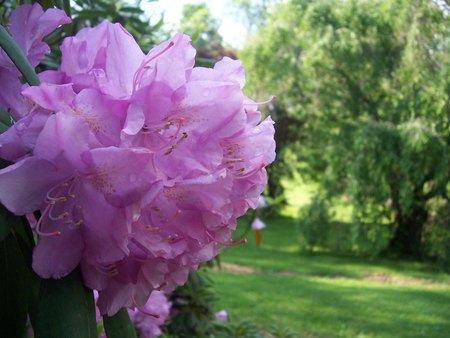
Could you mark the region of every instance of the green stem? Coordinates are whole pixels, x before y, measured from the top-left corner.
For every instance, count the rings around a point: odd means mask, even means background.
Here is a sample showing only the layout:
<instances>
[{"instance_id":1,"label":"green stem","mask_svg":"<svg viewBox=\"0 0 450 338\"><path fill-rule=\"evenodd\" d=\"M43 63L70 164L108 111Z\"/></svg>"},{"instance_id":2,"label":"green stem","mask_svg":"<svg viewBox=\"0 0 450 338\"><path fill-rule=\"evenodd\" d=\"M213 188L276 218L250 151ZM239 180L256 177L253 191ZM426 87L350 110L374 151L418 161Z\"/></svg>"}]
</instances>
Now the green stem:
<instances>
[{"instance_id":1,"label":"green stem","mask_svg":"<svg viewBox=\"0 0 450 338\"><path fill-rule=\"evenodd\" d=\"M23 75L25 79L30 85L30 86L39 85L40 83L39 79L36 74L33 67L32 67L27 58L23 52L11 36L1 24L0 26L0 46L6 53L16 66Z\"/></svg>"},{"instance_id":2,"label":"green stem","mask_svg":"<svg viewBox=\"0 0 450 338\"><path fill-rule=\"evenodd\" d=\"M137 338L136 331L131 321L127 311L125 308L120 309L114 316L110 317L106 315L103 316L103 321L106 334L108 338Z\"/></svg>"}]
</instances>

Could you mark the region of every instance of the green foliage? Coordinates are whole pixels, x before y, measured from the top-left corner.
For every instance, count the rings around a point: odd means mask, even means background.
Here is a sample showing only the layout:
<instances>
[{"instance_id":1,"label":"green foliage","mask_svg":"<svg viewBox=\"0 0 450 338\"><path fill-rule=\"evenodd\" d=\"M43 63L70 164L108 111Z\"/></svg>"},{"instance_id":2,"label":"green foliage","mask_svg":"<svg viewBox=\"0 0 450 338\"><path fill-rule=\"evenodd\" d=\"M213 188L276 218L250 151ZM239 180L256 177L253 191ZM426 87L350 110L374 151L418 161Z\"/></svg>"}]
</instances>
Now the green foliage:
<instances>
[{"instance_id":1,"label":"green foliage","mask_svg":"<svg viewBox=\"0 0 450 338\"><path fill-rule=\"evenodd\" d=\"M106 20L119 23L129 32L130 32L146 53L150 49L159 41L158 30L163 25L163 18L161 17L156 24L152 25L149 18L145 15L144 10L140 8L141 1L138 1L133 4L129 2L121 0L108 1L100 0L95 1L87 0L75 0L72 10L73 14L72 19L73 21L69 35L74 35L80 29L87 26L94 26L101 21Z\"/></svg>"},{"instance_id":2,"label":"green foliage","mask_svg":"<svg viewBox=\"0 0 450 338\"><path fill-rule=\"evenodd\" d=\"M450 273L450 204L448 200L441 200L436 209L436 211L428 225L427 230L427 241L429 253L436 258L438 263L442 270Z\"/></svg>"},{"instance_id":3,"label":"green foliage","mask_svg":"<svg viewBox=\"0 0 450 338\"><path fill-rule=\"evenodd\" d=\"M17 68L23 75L27 82L31 85L39 85L40 82L34 70L30 64L27 58L23 52L6 30L1 24L0 27L0 46L14 63Z\"/></svg>"},{"instance_id":4,"label":"green foliage","mask_svg":"<svg viewBox=\"0 0 450 338\"><path fill-rule=\"evenodd\" d=\"M171 335L182 337L206 337L213 329L213 325L214 313L212 307L214 299L214 295L210 287L211 281L203 270L196 273L190 273L186 284L176 289L172 294L170 298L172 302L172 310L174 314L167 328L167 332Z\"/></svg>"},{"instance_id":5,"label":"green foliage","mask_svg":"<svg viewBox=\"0 0 450 338\"><path fill-rule=\"evenodd\" d=\"M254 32L255 30L266 22L267 13L270 5L274 3L279 2L279 0L230 0L228 1L234 9L233 13L242 23L246 28L248 32Z\"/></svg>"},{"instance_id":6,"label":"green foliage","mask_svg":"<svg viewBox=\"0 0 450 338\"><path fill-rule=\"evenodd\" d=\"M200 3L196 4L185 4L183 7L180 28L183 33L192 37L192 45L197 49L197 58L212 59L216 58L220 53L223 48L223 43L222 38L218 31L219 29L219 21L213 17L206 3Z\"/></svg>"},{"instance_id":7,"label":"green foliage","mask_svg":"<svg viewBox=\"0 0 450 338\"><path fill-rule=\"evenodd\" d=\"M85 288L81 279L80 271L76 270L60 280L50 279L46 279L41 281L37 306L35 324L33 327L36 338L55 338L59 337L78 338L95 338L97 333L95 317L94 299L92 291Z\"/></svg>"},{"instance_id":8,"label":"green foliage","mask_svg":"<svg viewBox=\"0 0 450 338\"><path fill-rule=\"evenodd\" d=\"M0 213L0 228L2 232L0 244L0 269L2 272L0 279L0 337L20 337L25 333L28 313L34 314L37 300L37 295L40 281L31 269L31 240L28 226L19 219L8 214L2 206ZM11 230L5 234L5 229ZM33 315L30 319L34 320Z\"/></svg>"},{"instance_id":9,"label":"green foliage","mask_svg":"<svg viewBox=\"0 0 450 338\"><path fill-rule=\"evenodd\" d=\"M51 48L51 53L47 55L38 67L38 70L52 69L56 69L59 64L61 55L59 47L63 39L67 36L72 36L85 27L92 27L104 20L120 23L132 34L143 50L145 52L149 51L153 46L163 39L168 38L167 33L160 30L164 22L162 15L153 25L140 6L140 0L132 4L123 0L105 1L78 0L72 1L42 1L37 1L45 9L55 6L63 9L70 14L73 23L64 25L47 36L45 40ZM6 1L0 10L0 24L7 24L8 17L12 10L21 3L21 1Z\"/></svg>"},{"instance_id":10,"label":"green foliage","mask_svg":"<svg viewBox=\"0 0 450 338\"><path fill-rule=\"evenodd\" d=\"M348 194L355 211L355 221L362 229L355 228L353 232L355 239L363 232L367 232L367 243L372 243L375 253L381 250L389 233L379 228L391 223L392 237L387 250L403 255L418 257L424 252L421 248L423 229L430 212L430 201L443 195L449 179L448 151L450 143L450 90L450 53L448 16L436 2L427 0L325 1L291 0L275 5L268 15L266 24L261 26L242 54L249 76L249 87L255 96L272 91L280 97L269 109L276 123L278 167L297 168L291 159L286 156L288 149L297 156L300 170L304 177L319 182L329 199ZM272 186L279 185L279 175L287 174L279 170L273 170Z\"/></svg>"},{"instance_id":11,"label":"green foliage","mask_svg":"<svg viewBox=\"0 0 450 338\"><path fill-rule=\"evenodd\" d=\"M213 18L209 9L205 3L198 4L187 4L183 6L182 17L180 27L183 32L191 36L193 45L199 48L205 48L207 43L214 41L221 44L221 37L218 33L219 23L217 19Z\"/></svg>"},{"instance_id":12,"label":"green foliage","mask_svg":"<svg viewBox=\"0 0 450 338\"><path fill-rule=\"evenodd\" d=\"M323 196L316 195L313 198L311 203L300 210L300 219L298 229L301 248L309 251L313 251L315 246L326 247L331 224L330 220L332 215L329 209L329 203Z\"/></svg>"},{"instance_id":13,"label":"green foliage","mask_svg":"<svg viewBox=\"0 0 450 338\"><path fill-rule=\"evenodd\" d=\"M215 309L227 309L231 319L248 320L275 337L281 337L271 330L272 325L290 328L291 332L296 332L295 337L447 337L450 327L448 316L450 309L450 275L442 273L432 264L379 258L371 259L326 253L304 254L299 253L300 246L296 237L297 220L293 218L274 217L265 219L268 228L263 230L264 244L258 248L251 240L245 245L228 249L221 256L223 271L211 271L217 298ZM246 219L238 226L238 232L244 231ZM271 337L267 334L262 337Z\"/></svg>"},{"instance_id":14,"label":"green foliage","mask_svg":"<svg viewBox=\"0 0 450 338\"><path fill-rule=\"evenodd\" d=\"M162 337L173 338L178 337L201 338L205 337L216 338L240 337L245 338L261 338L266 337L269 332L275 337L284 338L294 337L293 333L286 327L277 325L273 325L270 329L263 329L252 321L239 319L231 317L226 321L222 321L215 319L215 304L217 300L215 296L214 287L208 270L198 270L200 271L190 273L189 278L186 284L177 288L170 297L172 304L171 317L168 323L163 329L164 333Z\"/></svg>"},{"instance_id":15,"label":"green foliage","mask_svg":"<svg viewBox=\"0 0 450 338\"><path fill-rule=\"evenodd\" d=\"M136 330L131 321L129 317L128 313L126 309L122 309L112 317L106 316L108 315L103 316L103 323L106 334L108 338L137 338Z\"/></svg>"}]
</instances>

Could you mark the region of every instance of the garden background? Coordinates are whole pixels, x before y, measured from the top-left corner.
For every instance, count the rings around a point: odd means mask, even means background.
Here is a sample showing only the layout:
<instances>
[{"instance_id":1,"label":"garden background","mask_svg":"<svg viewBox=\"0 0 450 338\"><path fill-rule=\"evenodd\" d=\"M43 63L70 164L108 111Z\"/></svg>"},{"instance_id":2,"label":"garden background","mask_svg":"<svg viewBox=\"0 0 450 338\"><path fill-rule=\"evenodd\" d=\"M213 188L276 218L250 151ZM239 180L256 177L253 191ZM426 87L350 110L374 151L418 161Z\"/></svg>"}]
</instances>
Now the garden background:
<instances>
[{"instance_id":1,"label":"garden background","mask_svg":"<svg viewBox=\"0 0 450 338\"><path fill-rule=\"evenodd\" d=\"M278 0L227 0L224 16L232 16L244 32L235 38L239 45L232 45L221 36L223 18L214 16L209 5L199 1L185 2L178 23L166 23L163 13L142 2L76 0L61 2L61 7L71 11L73 23L60 28L45 39L53 49L39 66L40 70L57 68L60 56L58 46L63 38L105 19L122 24L136 39L145 52L180 29L192 37L192 43L197 50L197 66L210 67L224 56L242 59L248 81L243 91L250 97L264 100L272 94L278 97L263 108L263 113L272 117L276 124L277 160L268 168L269 183L265 193L265 205L241 219L235 235L236 242L246 237L249 243L227 249L215 260L190 277L188 284L177 291L173 299L180 298L179 315L168 322L165 335L177 337L448 337L450 330L450 183L450 5L444 0ZM2 1L0 14L3 24L15 5L28 1ZM267 225L258 235L250 227L256 216ZM214 313L225 309L229 316L225 323L214 318ZM53 6L53 1L38 1L44 8ZM0 127L5 131L10 121L2 121Z\"/></svg>"}]
</instances>

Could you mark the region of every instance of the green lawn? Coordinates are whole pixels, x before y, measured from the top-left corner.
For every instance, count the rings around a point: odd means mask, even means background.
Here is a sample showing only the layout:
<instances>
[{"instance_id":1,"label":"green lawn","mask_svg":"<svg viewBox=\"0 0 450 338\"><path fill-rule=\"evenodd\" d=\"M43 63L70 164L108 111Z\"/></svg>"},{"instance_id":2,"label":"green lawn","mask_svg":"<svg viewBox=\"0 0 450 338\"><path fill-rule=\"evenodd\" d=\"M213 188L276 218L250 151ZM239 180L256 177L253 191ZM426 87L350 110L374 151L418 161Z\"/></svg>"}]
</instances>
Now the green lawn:
<instances>
[{"instance_id":1,"label":"green lawn","mask_svg":"<svg viewBox=\"0 0 450 338\"><path fill-rule=\"evenodd\" d=\"M226 309L234 321L250 319L262 327L287 326L301 337L450 337L450 276L437 272L431 265L409 262L397 262L385 260L371 261L367 259L319 254L310 255L299 253L295 230L295 220L287 217L278 217L265 220L268 226L263 232L263 244L261 248L256 247L249 233L247 245L230 248L221 255L223 270L210 272L218 299L216 303L216 310Z\"/></svg>"}]
</instances>

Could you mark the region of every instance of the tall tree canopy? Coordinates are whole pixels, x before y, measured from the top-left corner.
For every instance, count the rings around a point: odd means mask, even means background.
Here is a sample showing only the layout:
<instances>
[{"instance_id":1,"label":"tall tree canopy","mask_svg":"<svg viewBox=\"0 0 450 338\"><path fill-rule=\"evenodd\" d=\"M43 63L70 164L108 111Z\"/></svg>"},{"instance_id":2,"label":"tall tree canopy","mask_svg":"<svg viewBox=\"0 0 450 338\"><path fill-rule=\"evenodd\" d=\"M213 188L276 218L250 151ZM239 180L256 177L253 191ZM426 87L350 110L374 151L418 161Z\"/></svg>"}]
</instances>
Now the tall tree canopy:
<instances>
[{"instance_id":1,"label":"tall tree canopy","mask_svg":"<svg viewBox=\"0 0 450 338\"><path fill-rule=\"evenodd\" d=\"M206 3L200 3L198 4L185 4L183 7L180 28L184 33L191 36L193 46L197 49L199 56L209 58L214 58L218 51L222 49L222 38L218 31L220 24L218 20L214 18Z\"/></svg>"},{"instance_id":2,"label":"tall tree canopy","mask_svg":"<svg viewBox=\"0 0 450 338\"><path fill-rule=\"evenodd\" d=\"M266 24L260 27L242 55L248 71L252 73L250 86L253 93L274 92L279 96L274 112L278 130L278 167L273 167L274 171L287 167L293 159L286 155L294 151L302 164L303 173L320 182L330 196L346 193L351 197L356 222L387 222L393 225L393 235L389 245L390 250L405 255L419 256L422 252L421 245L425 226L433 214L433 205L448 204L450 129L450 106L449 102L450 76L450 29L448 11L444 4L429 0L377 0L373 1L339 0L314 1L290 0L277 5L268 15Z\"/></svg>"}]
</instances>

